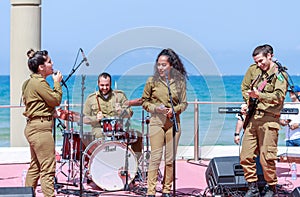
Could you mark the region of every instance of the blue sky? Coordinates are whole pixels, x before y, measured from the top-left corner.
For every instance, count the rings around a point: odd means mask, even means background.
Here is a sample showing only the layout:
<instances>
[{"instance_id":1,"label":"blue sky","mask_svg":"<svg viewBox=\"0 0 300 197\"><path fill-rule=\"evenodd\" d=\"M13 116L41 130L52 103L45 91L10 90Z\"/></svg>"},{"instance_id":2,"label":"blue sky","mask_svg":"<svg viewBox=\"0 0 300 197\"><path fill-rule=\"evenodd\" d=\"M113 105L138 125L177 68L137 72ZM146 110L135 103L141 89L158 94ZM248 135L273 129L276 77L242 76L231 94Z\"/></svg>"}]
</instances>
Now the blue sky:
<instances>
[{"instance_id":1,"label":"blue sky","mask_svg":"<svg viewBox=\"0 0 300 197\"><path fill-rule=\"evenodd\" d=\"M299 0L278 1L264 0L243 1L239 0L211 0L207 1L197 0L182 1L138 0L111 0L107 1L95 0L43 0L42 5L42 48L48 50L55 63L55 67L63 72L63 74L68 74L72 68L79 48L83 49L92 62L89 69L93 70L94 64L101 64L102 59L97 62L93 61L95 55L94 50L105 42L110 46L95 56L102 58L109 56L109 53L122 46L124 42L130 43L135 40L122 40L122 32L130 31L135 29L152 27L171 30L193 40L206 52L215 64L217 72L227 75L243 75L248 67L253 61L251 55L254 48L258 45L268 43L274 47L275 57L284 65L288 66L288 73L292 75L300 73L298 69L300 64L300 14L299 10L300 4ZM104 67L108 67L107 62L126 65L126 68L133 67L137 64L153 64L160 47L166 48L174 45L170 42L184 45L181 40L175 39L166 41L165 37L155 36L153 37L162 42L160 46L140 46L141 48L132 49L106 62ZM0 0L0 7L0 49L0 75L9 75L10 31L10 0ZM109 71L113 74L119 74L120 70L118 66L111 66ZM191 61L189 56L183 56L187 62ZM117 37L118 43L109 42ZM192 68L188 68L189 74L194 72ZM197 55L199 51L195 51L193 55ZM202 68L196 65L202 73Z\"/></svg>"}]
</instances>

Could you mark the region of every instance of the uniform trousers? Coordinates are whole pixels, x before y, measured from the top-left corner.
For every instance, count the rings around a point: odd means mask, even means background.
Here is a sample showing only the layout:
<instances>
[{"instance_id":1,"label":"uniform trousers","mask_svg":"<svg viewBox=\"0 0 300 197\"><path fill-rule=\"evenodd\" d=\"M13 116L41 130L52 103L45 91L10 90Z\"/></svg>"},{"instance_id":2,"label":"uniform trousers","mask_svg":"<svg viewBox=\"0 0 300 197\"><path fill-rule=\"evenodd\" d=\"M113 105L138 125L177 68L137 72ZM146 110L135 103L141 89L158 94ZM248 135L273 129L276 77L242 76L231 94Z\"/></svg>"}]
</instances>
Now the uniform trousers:
<instances>
[{"instance_id":1,"label":"uniform trousers","mask_svg":"<svg viewBox=\"0 0 300 197\"><path fill-rule=\"evenodd\" d=\"M148 170L148 177L147 184L148 188L147 195L155 195L156 191L156 187L158 176L158 171L162 158L164 145L165 147L165 160L164 173L162 193L170 193L171 188L173 179L173 127L168 128L170 129L165 130L160 126L150 125L150 131L149 135L150 139L151 151L150 160ZM175 135L176 150L175 151L176 154L178 143L181 133L180 129ZM181 126L178 122L178 129Z\"/></svg>"},{"instance_id":2,"label":"uniform trousers","mask_svg":"<svg viewBox=\"0 0 300 197\"><path fill-rule=\"evenodd\" d=\"M39 178L40 180L42 191L45 197L51 197L55 196L54 185L55 171L56 167L55 154L55 147L54 140L52 134L53 121L51 120L33 119L35 120L28 121L24 132L30 146L31 158L30 166L27 173L25 184L25 186L34 188L35 191Z\"/></svg>"},{"instance_id":3,"label":"uniform trousers","mask_svg":"<svg viewBox=\"0 0 300 197\"><path fill-rule=\"evenodd\" d=\"M280 127L279 122L279 118L277 117L265 115L255 115L251 119L248 126L245 130L244 136L242 144L242 150L240 154L240 162L242 166L244 171L244 175L247 182L256 182L258 179L256 171L256 164L255 159L259 154L265 181L270 185L274 185L277 184L276 166L277 154L278 135L278 131Z\"/></svg>"}]
</instances>

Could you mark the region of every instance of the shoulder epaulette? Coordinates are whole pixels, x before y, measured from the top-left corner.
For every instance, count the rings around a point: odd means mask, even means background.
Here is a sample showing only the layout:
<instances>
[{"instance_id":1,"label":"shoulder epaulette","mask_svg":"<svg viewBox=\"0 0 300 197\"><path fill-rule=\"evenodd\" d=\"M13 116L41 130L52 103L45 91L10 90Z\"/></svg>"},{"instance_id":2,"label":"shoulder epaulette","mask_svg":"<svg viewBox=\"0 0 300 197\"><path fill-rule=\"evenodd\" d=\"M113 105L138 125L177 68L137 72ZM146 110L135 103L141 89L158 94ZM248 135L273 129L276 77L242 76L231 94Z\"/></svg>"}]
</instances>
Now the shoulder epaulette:
<instances>
[{"instance_id":1,"label":"shoulder epaulette","mask_svg":"<svg viewBox=\"0 0 300 197\"><path fill-rule=\"evenodd\" d=\"M90 93L92 94L88 95L88 99L90 97L94 97L97 93L98 92L93 92L95 93Z\"/></svg>"},{"instance_id":2,"label":"shoulder epaulette","mask_svg":"<svg viewBox=\"0 0 300 197\"><path fill-rule=\"evenodd\" d=\"M113 93L120 93L124 94L124 91L120 90L113 90Z\"/></svg>"}]
</instances>

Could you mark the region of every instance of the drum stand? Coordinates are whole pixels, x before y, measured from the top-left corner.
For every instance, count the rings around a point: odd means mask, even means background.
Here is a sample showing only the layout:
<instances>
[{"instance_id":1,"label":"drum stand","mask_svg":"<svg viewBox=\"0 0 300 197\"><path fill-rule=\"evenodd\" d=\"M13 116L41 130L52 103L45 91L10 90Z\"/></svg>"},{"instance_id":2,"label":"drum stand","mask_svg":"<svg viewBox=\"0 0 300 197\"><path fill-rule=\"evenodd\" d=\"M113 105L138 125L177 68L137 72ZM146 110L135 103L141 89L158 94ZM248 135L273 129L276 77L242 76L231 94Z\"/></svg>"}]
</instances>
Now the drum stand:
<instances>
[{"instance_id":1,"label":"drum stand","mask_svg":"<svg viewBox=\"0 0 300 197\"><path fill-rule=\"evenodd\" d=\"M70 143L70 157L68 163L68 173L67 182L69 182L73 181L73 185L77 187L78 185L76 183L76 177L79 172L78 167L79 169L78 161L76 159L77 151L77 147L75 146L74 148L74 133L73 129L71 129L70 136L69 145ZM80 137L79 140L81 140ZM78 157L77 159L79 159Z\"/></svg>"},{"instance_id":2,"label":"drum stand","mask_svg":"<svg viewBox=\"0 0 300 197\"><path fill-rule=\"evenodd\" d=\"M67 174L63 173L62 168L66 162L69 162L68 174L67 178L68 176L67 182L73 181L73 184L65 184L67 185L78 186L75 181L76 174L74 172L74 167L76 163L76 162L73 157L74 152L73 151L74 140L73 133L73 118L75 117L70 116L69 105L69 91L68 87L66 83L71 76L79 67L84 61L82 60L80 64L75 68L77 69L72 69L72 71L68 76L66 80L62 81L62 85L65 86L67 94L66 108L66 116L64 120L66 121L66 125L68 126L63 126L65 131L70 128L69 123L71 122L70 138L69 140L69 136L67 136L66 143L69 145L70 149L70 158L67 158L67 161L63 161L59 169L65 176ZM60 120L60 125L63 125L61 121Z\"/></svg>"},{"instance_id":3,"label":"drum stand","mask_svg":"<svg viewBox=\"0 0 300 197\"><path fill-rule=\"evenodd\" d=\"M60 172L66 177L67 177L67 182L72 182L72 184L64 183L62 184L65 185L78 187L78 185L76 182L76 177L79 171L78 172L79 165L77 159L76 161L77 149L76 145L74 148L74 137L73 128L70 133L66 133L65 131L65 134L70 134L70 136L66 136L66 141L67 147L71 148L69 153L67 153L67 158L65 159L61 159L61 164L59 168L58 167L59 172L57 174L61 173ZM67 162L68 164L68 169L67 173L64 173L62 168Z\"/></svg>"},{"instance_id":4,"label":"drum stand","mask_svg":"<svg viewBox=\"0 0 300 197\"><path fill-rule=\"evenodd\" d=\"M140 180L141 178L141 183L146 183L147 174L147 170L148 168L150 155L149 146L149 126L150 120L148 114L145 122L144 119L144 109L142 112L142 132L143 140L142 138L143 149L142 158L141 156L138 162L141 166L142 169L140 170L141 175ZM144 128L144 124L146 121L147 128L147 130L146 135L145 134ZM146 137L146 149L145 151L144 142L144 137L145 135Z\"/></svg>"},{"instance_id":5,"label":"drum stand","mask_svg":"<svg viewBox=\"0 0 300 197\"><path fill-rule=\"evenodd\" d=\"M54 186L58 194L59 192L58 188L59 189L62 188L64 185L69 186L76 186L77 188L77 185L74 181L73 184L65 183L59 183L57 179L58 174L61 173L62 173L66 178L67 176L69 181L70 173L70 165L69 168L68 175L64 172L62 168L66 163L66 161L62 161L62 159L60 159L61 164L60 165L58 169L56 169L56 174L54 184L55 182L55 186ZM66 127L58 118L59 124L58 123L57 127L60 128L61 132L65 130L66 128ZM72 140L73 136L73 133L71 133L71 140L67 139L69 141L71 150L73 148L73 144ZM56 135L56 130L54 126L54 135ZM71 151L71 155L74 153ZM54 124L55 126L55 121Z\"/></svg>"}]
</instances>

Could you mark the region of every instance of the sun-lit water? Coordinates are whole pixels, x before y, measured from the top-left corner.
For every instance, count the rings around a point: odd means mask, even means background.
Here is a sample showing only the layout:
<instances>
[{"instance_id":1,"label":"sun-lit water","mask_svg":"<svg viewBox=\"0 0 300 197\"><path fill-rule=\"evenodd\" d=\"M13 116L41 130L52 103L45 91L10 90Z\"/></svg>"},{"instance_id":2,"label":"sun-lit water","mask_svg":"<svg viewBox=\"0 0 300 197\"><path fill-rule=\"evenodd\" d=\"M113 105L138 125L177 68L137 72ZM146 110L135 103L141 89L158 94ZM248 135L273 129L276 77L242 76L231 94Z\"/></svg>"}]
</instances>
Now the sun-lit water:
<instances>
[{"instance_id":1,"label":"sun-lit water","mask_svg":"<svg viewBox=\"0 0 300 197\"><path fill-rule=\"evenodd\" d=\"M243 76L190 76L188 82L187 95L188 101L193 102L197 99L198 101L206 103L199 105L199 141L200 145L233 145L233 134L235 131L235 123L236 121L235 114L222 114L218 113L218 108L226 106L229 107L236 107L240 104L205 104L211 102L219 103L226 102L242 102L242 98L240 90L240 86ZM96 90L97 76L85 76L83 85L83 76L73 76L67 82L68 90L63 86L63 101L67 100L69 96L70 103L77 104L81 104L82 96L84 100L91 93ZM112 85L113 89L119 89L124 91L129 99L133 99L141 97L145 83L148 77L146 76L113 76L113 80ZM181 121L182 133L180 141L180 145L193 145L194 141L194 104L189 104L188 108L181 116ZM6 108L0 108L0 147L10 146L10 110ZM9 105L10 87L9 76L0 76L0 106ZM134 114L129 121L132 128L142 132L142 119L147 117L148 113L143 110L141 106L132 107ZM57 144L62 145L62 134L58 129L57 134ZM284 129L280 133L279 145L284 145ZM300 81L300 76L292 76L294 83L299 85ZM70 109L79 112L81 111L80 107L75 107ZM90 131L89 126L85 125L84 132ZM81 129L74 123L74 130ZM144 123L144 132L147 132L147 125ZM290 101L287 97L286 101Z\"/></svg>"}]
</instances>

